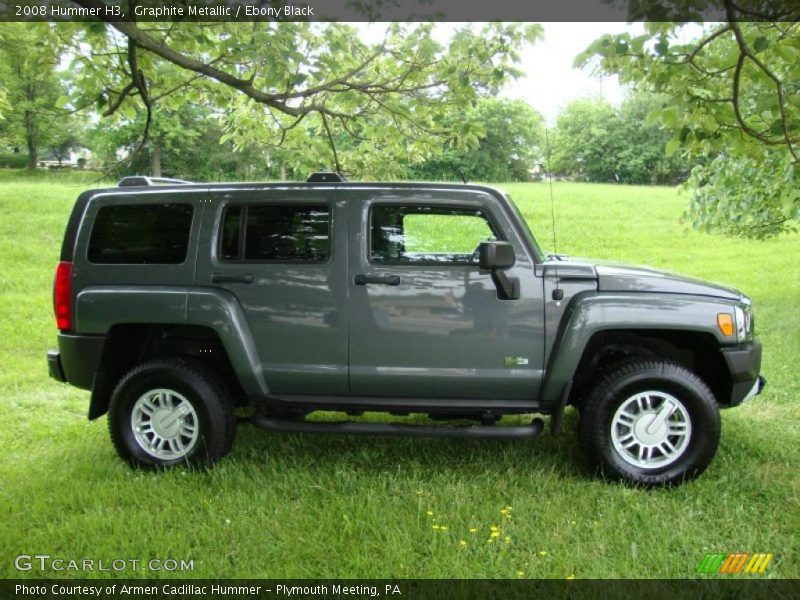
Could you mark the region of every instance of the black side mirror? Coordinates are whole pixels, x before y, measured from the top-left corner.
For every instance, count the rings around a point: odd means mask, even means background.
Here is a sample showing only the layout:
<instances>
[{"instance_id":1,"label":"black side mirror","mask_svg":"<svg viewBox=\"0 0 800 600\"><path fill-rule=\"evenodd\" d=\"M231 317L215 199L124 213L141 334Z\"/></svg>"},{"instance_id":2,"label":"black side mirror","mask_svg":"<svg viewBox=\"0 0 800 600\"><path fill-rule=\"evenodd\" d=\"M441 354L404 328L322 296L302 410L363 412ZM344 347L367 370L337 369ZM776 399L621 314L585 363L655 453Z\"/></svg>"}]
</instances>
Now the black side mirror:
<instances>
[{"instance_id":1,"label":"black side mirror","mask_svg":"<svg viewBox=\"0 0 800 600\"><path fill-rule=\"evenodd\" d=\"M479 247L479 267L483 270L507 269L514 265L515 257L513 247L510 243L501 241L489 241L487 242L482 242Z\"/></svg>"},{"instance_id":2,"label":"black side mirror","mask_svg":"<svg viewBox=\"0 0 800 600\"><path fill-rule=\"evenodd\" d=\"M498 298L502 300L514 300L520 298L520 284L518 278L508 278L504 271L515 264L515 256L513 247L510 243L501 241L481 242L479 249L479 269L491 271L491 275L497 289Z\"/></svg>"}]
</instances>

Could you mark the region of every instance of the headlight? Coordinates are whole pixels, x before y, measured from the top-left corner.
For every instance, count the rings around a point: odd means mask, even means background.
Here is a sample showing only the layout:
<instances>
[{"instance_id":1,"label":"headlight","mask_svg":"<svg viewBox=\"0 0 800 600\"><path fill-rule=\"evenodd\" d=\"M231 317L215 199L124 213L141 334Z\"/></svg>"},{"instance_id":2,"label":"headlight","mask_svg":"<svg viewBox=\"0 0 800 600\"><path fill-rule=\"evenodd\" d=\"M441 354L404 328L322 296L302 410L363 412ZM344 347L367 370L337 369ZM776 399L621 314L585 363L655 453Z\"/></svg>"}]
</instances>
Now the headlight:
<instances>
[{"instance_id":1,"label":"headlight","mask_svg":"<svg viewBox=\"0 0 800 600\"><path fill-rule=\"evenodd\" d=\"M746 334L745 314L743 308L739 306L736 306L735 309L736 331L737 335L737 341L741 342L745 340Z\"/></svg>"},{"instance_id":2,"label":"headlight","mask_svg":"<svg viewBox=\"0 0 800 600\"><path fill-rule=\"evenodd\" d=\"M753 337L753 316L752 305L747 297L743 297L743 304L735 306L736 333L738 342L742 342Z\"/></svg>"}]
</instances>

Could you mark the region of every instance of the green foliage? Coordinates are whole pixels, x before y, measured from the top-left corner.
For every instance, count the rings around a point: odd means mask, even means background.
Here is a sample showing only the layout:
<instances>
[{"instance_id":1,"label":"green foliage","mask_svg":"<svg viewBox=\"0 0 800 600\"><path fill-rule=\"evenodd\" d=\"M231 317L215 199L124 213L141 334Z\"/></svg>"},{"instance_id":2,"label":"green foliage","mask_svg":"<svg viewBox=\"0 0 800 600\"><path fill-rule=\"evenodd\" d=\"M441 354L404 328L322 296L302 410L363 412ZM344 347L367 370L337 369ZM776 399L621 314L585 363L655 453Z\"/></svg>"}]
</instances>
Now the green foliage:
<instances>
[{"instance_id":1,"label":"green foliage","mask_svg":"<svg viewBox=\"0 0 800 600\"><path fill-rule=\"evenodd\" d=\"M4 114L7 113L8 109L7 93L4 88L4 84L0 82L0 125L5 119Z\"/></svg>"},{"instance_id":2,"label":"green foliage","mask_svg":"<svg viewBox=\"0 0 800 600\"><path fill-rule=\"evenodd\" d=\"M688 177L688 166L682 154L669 152L668 146L670 134L658 124L647 121L648 115L664 106L666 100L660 95L631 92L618 110L601 98L579 99L566 106L558 117L556 131L551 144L552 148L551 168L556 172L578 177L587 181L638 184L646 183L653 184L675 183Z\"/></svg>"},{"instance_id":3,"label":"green foliage","mask_svg":"<svg viewBox=\"0 0 800 600\"><path fill-rule=\"evenodd\" d=\"M734 235L762 238L775 234L800 218L800 170L783 154L764 147L762 157L731 157L722 153L707 164L695 168L688 183L694 192L685 218L691 219L697 229L710 230L718 224L724 224L725 231Z\"/></svg>"},{"instance_id":4,"label":"green foliage","mask_svg":"<svg viewBox=\"0 0 800 600\"><path fill-rule=\"evenodd\" d=\"M645 33L637 36L629 34L607 35L594 42L576 61L578 65L593 65L602 72L618 74L622 80L665 95L669 102L655 116L671 133L670 152L679 149L691 158L705 160L689 183L696 193L689 210L691 218L697 227L748 236L763 237L797 226L800 209L800 198L790 191L798 179L800 144L800 22L738 22L748 17L731 3L726 3L729 21L706 27L697 38L685 44L681 23L647 23Z\"/></svg>"},{"instance_id":5,"label":"green foliage","mask_svg":"<svg viewBox=\"0 0 800 600\"><path fill-rule=\"evenodd\" d=\"M111 177L117 179L126 175L153 173L153 153L157 150L163 176L199 181L279 179L286 150L259 146L241 146L236 150L232 141L223 141L224 131L219 119L210 107L202 105L186 105L179 111L161 110L153 122L148 142L142 146L141 139L146 113L141 109L137 109L133 119L114 128L106 128L102 122L89 132L88 141L104 171ZM306 177L308 173L295 175Z\"/></svg>"},{"instance_id":6,"label":"green foliage","mask_svg":"<svg viewBox=\"0 0 800 600\"><path fill-rule=\"evenodd\" d=\"M59 99L64 97L66 86L57 70L60 52L51 23L1 23L0 28L0 81L4 83L6 109L1 111L5 117L0 124L0 142L5 146L26 148L29 159L28 168L35 168L40 153L47 148L56 149L74 145L76 132L74 120L59 104Z\"/></svg>"},{"instance_id":7,"label":"green foliage","mask_svg":"<svg viewBox=\"0 0 800 600\"><path fill-rule=\"evenodd\" d=\"M4 168L21 169L27 167L28 163L28 155L19 153L17 154L4 154L0 155L0 168Z\"/></svg>"},{"instance_id":8,"label":"green foliage","mask_svg":"<svg viewBox=\"0 0 800 600\"><path fill-rule=\"evenodd\" d=\"M558 116L556 131L551 142L551 150L550 169L556 172L576 175L589 181L605 182L618 180L616 153L621 149L618 144L619 119L613 106L601 98L575 100L566 106Z\"/></svg>"},{"instance_id":9,"label":"green foliage","mask_svg":"<svg viewBox=\"0 0 800 600\"><path fill-rule=\"evenodd\" d=\"M507 80L520 74L515 66L521 47L540 38L541 26L491 23L479 28L464 25L445 46L433 39L433 24L390 23L383 41L371 45L363 41L354 27L343 24L284 23L279 24L216 23L214 27L190 22L167 28L155 23L89 27L67 24L58 25L59 34L74 50L75 97L78 104L92 102L115 123L131 122L142 105L142 92L130 87L127 45L119 32L146 38L148 51L136 49L137 67L143 74L155 121L163 111L180 111L186 104L213 106L224 125L223 143L230 140L237 149L253 146L285 148L290 169L303 172L339 163L344 170L362 177L390 177L402 174L407 165L437 153L448 142L458 149L477 146L483 131L470 122L454 120L478 99L496 92Z\"/></svg>"},{"instance_id":10,"label":"green foliage","mask_svg":"<svg viewBox=\"0 0 800 600\"><path fill-rule=\"evenodd\" d=\"M531 179L531 170L543 160L544 128L542 116L524 101L487 98L479 100L474 108L458 119L470 124L472 130L480 132L478 146L467 149L449 147L410 169L407 174L408 178L420 180L460 180L462 175L472 181L527 181Z\"/></svg>"}]
</instances>

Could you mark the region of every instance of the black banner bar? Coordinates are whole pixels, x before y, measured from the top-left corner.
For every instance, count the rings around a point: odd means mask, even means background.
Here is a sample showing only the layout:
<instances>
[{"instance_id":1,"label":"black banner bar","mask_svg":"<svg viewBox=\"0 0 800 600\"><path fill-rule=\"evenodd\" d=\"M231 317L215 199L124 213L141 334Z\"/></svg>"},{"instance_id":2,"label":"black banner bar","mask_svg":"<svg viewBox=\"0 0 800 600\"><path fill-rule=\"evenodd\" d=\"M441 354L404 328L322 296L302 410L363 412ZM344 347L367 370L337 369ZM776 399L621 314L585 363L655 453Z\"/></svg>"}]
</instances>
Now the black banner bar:
<instances>
[{"instance_id":1,"label":"black banner bar","mask_svg":"<svg viewBox=\"0 0 800 600\"><path fill-rule=\"evenodd\" d=\"M299 0L0 0L0 21L18 21L77 22L110 21L173 22L179 21L224 22L340 21L344 22L393 21L432 21L449 22L480 21L566 22L670 21L680 22L725 20L724 0ZM797 0L738 0L735 5L743 21L800 21L800 6Z\"/></svg>"},{"instance_id":2,"label":"black banner bar","mask_svg":"<svg viewBox=\"0 0 800 600\"><path fill-rule=\"evenodd\" d=\"M344 599L351 600L391 599L416 600L551 598L622 600L645 597L649 600L684 598L698 599L713 598L739 598L772 600L793 599L800 593L800 580L777 580L749 577L713 578L693 580L302 580L270 580L264 579L242 580L118 580L114 579L34 580L0 580L0 600L84 600L91 599L114 600L148 599L153 600L267 600L309 598L324 600Z\"/></svg>"}]
</instances>

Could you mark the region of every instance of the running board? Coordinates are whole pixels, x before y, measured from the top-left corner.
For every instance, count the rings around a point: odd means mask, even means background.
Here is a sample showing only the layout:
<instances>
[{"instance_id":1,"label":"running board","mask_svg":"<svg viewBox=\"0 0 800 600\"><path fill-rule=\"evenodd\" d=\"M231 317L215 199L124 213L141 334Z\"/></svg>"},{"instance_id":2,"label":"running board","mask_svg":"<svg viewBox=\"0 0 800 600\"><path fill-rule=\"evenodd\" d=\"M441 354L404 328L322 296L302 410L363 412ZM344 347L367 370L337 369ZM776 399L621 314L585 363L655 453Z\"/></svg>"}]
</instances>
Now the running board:
<instances>
[{"instance_id":1,"label":"running board","mask_svg":"<svg viewBox=\"0 0 800 600\"><path fill-rule=\"evenodd\" d=\"M426 437L459 438L500 439L534 437L542 432L544 425L542 419L536 418L527 426L502 426L498 425L480 426L433 426L390 423L342 421L338 422L316 422L287 420L271 418L257 412L250 418L253 424L266 430L285 433L314 433Z\"/></svg>"}]
</instances>

